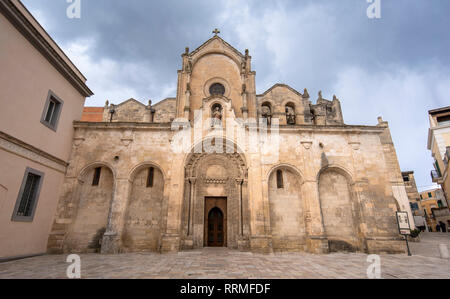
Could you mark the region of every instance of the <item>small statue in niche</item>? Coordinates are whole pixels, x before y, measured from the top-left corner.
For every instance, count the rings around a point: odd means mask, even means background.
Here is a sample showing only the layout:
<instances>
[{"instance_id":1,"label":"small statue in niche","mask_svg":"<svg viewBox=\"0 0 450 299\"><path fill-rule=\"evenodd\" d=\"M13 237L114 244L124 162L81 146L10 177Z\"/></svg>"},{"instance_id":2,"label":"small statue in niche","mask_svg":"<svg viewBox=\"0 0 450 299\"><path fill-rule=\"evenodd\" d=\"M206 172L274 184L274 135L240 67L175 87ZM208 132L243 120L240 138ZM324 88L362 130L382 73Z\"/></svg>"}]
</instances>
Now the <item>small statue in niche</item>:
<instances>
[{"instance_id":1,"label":"small statue in niche","mask_svg":"<svg viewBox=\"0 0 450 299\"><path fill-rule=\"evenodd\" d=\"M293 108L289 106L286 106L286 116L287 124L291 125L295 125L296 122L295 117L295 112Z\"/></svg>"},{"instance_id":2,"label":"small statue in niche","mask_svg":"<svg viewBox=\"0 0 450 299\"><path fill-rule=\"evenodd\" d=\"M242 62L241 64L242 72L245 72L246 70L246 62Z\"/></svg>"},{"instance_id":3,"label":"small statue in niche","mask_svg":"<svg viewBox=\"0 0 450 299\"><path fill-rule=\"evenodd\" d=\"M219 126L222 124L222 113L221 108L220 106L216 106L213 108L212 115L212 127Z\"/></svg>"},{"instance_id":4,"label":"small statue in niche","mask_svg":"<svg viewBox=\"0 0 450 299\"><path fill-rule=\"evenodd\" d=\"M187 73L191 73L192 69L192 62L193 61L189 60L186 62L185 69Z\"/></svg>"}]
</instances>

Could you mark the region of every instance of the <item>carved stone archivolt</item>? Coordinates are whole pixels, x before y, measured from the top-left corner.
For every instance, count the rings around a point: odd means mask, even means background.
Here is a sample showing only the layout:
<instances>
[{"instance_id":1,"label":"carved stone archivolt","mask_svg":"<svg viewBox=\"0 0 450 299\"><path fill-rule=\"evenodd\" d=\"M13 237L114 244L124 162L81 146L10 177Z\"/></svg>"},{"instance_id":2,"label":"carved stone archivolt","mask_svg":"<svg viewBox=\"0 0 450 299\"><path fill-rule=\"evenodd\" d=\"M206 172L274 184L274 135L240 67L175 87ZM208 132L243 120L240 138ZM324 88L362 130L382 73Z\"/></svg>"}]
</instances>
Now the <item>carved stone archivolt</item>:
<instances>
[{"instance_id":1,"label":"carved stone archivolt","mask_svg":"<svg viewBox=\"0 0 450 299\"><path fill-rule=\"evenodd\" d=\"M227 219L226 225L227 241L225 246L232 248L237 248L243 243L239 241L249 236L249 217L247 187L247 168L244 156L238 153L226 153L226 145L224 145L224 153L191 153L187 160L185 168L185 187L182 222L183 226L183 240L182 245L185 249L192 248L199 248L206 246L205 231L205 217L206 209L213 208L205 205L207 199L216 198L226 199L226 211L224 211Z\"/></svg>"}]
</instances>

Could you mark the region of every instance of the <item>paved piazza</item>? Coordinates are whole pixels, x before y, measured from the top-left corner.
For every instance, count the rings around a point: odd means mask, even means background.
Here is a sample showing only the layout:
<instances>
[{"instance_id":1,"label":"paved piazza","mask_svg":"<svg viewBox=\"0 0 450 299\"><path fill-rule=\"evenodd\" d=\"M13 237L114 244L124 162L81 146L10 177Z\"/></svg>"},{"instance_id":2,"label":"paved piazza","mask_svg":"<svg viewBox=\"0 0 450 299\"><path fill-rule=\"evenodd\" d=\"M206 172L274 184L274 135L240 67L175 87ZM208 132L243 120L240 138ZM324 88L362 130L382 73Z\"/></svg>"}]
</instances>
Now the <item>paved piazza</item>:
<instances>
[{"instance_id":1,"label":"paved piazza","mask_svg":"<svg viewBox=\"0 0 450 299\"><path fill-rule=\"evenodd\" d=\"M140 253L116 255L101 255L91 254L81 255L81 272L82 278L170 278L189 279L216 278L235 279L318 278L367 278L367 270L369 263L365 254L352 254L338 253L326 255L298 254L283 254L263 255L224 249L206 248L202 250L183 252L176 254ZM422 242L410 244L414 256L400 255L381 255L381 278L450 278L450 260L439 259L438 243L445 243L450 246L450 234L427 234L422 237ZM4 263L0 264L0 278L66 278L66 270L68 265L65 261L66 255L48 255Z\"/></svg>"}]
</instances>

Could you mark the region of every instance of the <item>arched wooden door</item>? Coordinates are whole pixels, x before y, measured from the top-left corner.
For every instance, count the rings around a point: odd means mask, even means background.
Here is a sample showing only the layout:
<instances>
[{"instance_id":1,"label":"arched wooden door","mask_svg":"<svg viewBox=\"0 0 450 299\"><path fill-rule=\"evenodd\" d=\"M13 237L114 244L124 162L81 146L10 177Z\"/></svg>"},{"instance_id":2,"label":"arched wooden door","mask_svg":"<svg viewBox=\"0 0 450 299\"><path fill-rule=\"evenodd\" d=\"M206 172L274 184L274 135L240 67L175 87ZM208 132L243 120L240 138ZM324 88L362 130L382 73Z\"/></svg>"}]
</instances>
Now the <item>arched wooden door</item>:
<instances>
[{"instance_id":1,"label":"arched wooden door","mask_svg":"<svg viewBox=\"0 0 450 299\"><path fill-rule=\"evenodd\" d=\"M224 216L222 212L219 208L215 207L209 212L208 217L208 247L224 247Z\"/></svg>"}]
</instances>

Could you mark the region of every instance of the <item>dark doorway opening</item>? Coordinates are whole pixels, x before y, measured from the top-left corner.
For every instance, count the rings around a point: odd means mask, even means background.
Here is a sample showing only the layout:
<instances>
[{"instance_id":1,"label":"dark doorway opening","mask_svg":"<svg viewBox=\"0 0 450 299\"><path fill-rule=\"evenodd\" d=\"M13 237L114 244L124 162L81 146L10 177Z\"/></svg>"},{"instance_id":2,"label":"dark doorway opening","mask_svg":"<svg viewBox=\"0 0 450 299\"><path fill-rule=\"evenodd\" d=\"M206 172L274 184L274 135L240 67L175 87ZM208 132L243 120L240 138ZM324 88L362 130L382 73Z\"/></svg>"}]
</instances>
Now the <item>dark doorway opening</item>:
<instances>
[{"instance_id":1,"label":"dark doorway opening","mask_svg":"<svg viewBox=\"0 0 450 299\"><path fill-rule=\"evenodd\" d=\"M224 216L222 212L219 208L215 207L209 212L208 217L208 247L224 247Z\"/></svg>"},{"instance_id":2,"label":"dark doorway opening","mask_svg":"<svg viewBox=\"0 0 450 299\"><path fill-rule=\"evenodd\" d=\"M204 247L227 247L227 197L206 197L205 200L204 225Z\"/></svg>"}]
</instances>

